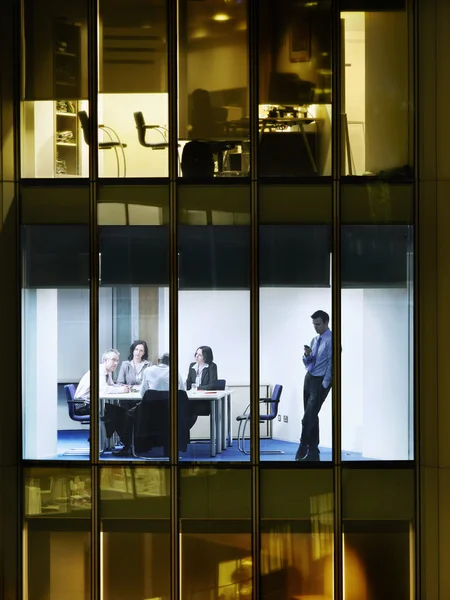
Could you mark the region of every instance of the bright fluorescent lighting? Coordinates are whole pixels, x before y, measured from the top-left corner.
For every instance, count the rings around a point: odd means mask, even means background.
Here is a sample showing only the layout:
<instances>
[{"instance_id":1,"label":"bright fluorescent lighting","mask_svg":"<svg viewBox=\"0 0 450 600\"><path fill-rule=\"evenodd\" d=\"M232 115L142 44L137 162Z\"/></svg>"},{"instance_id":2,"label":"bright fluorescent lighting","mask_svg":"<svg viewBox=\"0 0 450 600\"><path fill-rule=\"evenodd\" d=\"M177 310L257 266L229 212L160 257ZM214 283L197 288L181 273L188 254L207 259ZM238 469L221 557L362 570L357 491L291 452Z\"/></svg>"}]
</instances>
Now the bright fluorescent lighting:
<instances>
[{"instance_id":1,"label":"bright fluorescent lighting","mask_svg":"<svg viewBox=\"0 0 450 600\"><path fill-rule=\"evenodd\" d=\"M217 13L211 18L216 21L228 21L230 18L230 16L225 13Z\"/></svg>"}]
</instances>

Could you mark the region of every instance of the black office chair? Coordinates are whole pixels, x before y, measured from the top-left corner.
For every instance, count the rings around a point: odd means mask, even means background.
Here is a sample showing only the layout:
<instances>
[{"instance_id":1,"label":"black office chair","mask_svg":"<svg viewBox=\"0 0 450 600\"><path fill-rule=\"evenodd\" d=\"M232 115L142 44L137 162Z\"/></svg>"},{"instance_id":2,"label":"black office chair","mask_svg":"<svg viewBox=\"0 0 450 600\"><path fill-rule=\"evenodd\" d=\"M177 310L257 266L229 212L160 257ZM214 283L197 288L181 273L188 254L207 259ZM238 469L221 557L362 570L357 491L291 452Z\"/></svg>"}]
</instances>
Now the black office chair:
<instances>
[{"instance_id":1,"label":"black office chair","mask_svg":"<svg viewBox=\"0 0 450 600\"><path fill-rule=\"evenodd\" d=\"M181 166L183 177L214 177L214 166L213 153L210 144L206 141L195 140L187 143L184 147L182 153Z\"/></svg>"},{"instance_id":2,"label":"black office chair","mask_svg":"<svg viewBox=\"0 0 450 600\"><path fill-rule=\"evenodd\" d=\"M83 425L90 425L90 414L80 415L76 414L76 410L75 409L77 404L83 404L87 405L88 403L83 401L79 399L75 401L75 393L76 389L74 384L69 384L64 386L64 390L68 408L69 417L74 421ZM85 448L74 448L66 451L63 455L89 455L90 451L89 446L88 448L84 447Z\"/></svg>"},{"instance_id":3,"label":"black office chair","mask_svg":"<svg viewBox=\"0 0 450 600\"><path fill-rule=\"evenodd\" d=\"M161 130L164 129L159 125L147 125L142 112L135 112L133 114L137 130L139 143L143 146L155 150L159 150L163 149L168 148L169 145L167 141L162 142L158 143L151 143L146 141L146 134L147 130L157 130L162 135L165 140L164 135Z\"/></svg>"},{"instance_id":4,"label":"black office chair","mask_svg":"<svg viewBox=\"0 0 450 600\"><path fill-rule=\"evenodd\" d=\"M259 414L259 422L262 423L272 421L277 417L279 404L283 386L279 384L276 384L273 389L271 398L260 399L261 404L266 403L270 409L268 414ZM250 408L249 404L243 414L236 417L236 419L239 423L238 434L238 450L247 455L251 453L245 449L245 432L247 425L250 421L251 417ZM267 450L259 452L262 454L285 454L282 450L275 450Z\"/></svg>"},{"instance_id":5,"label":"black office chair","mask_svg":"<svg viewBox=\"0 0 450 600\"><path fill-rule=\"evenodd\" d=\"M126 177L126 159L124 149L128 146L124 143L122 143L116 131L110 127L99 123L98 127L104 131L109 138L109 141L104 142L104 141L98 143L99 150L105 150L112 149L115 151L117 166L117 176L120 177L119 157L118 156L117 148L120 148L122 152L124 169L123 177ZM85 142L89 146L90 144L89 121L89 117L86 111L79 111L78 114ZM114 133L116 140L113 139L110 132Z\"/></svg>"},{"instance_id":6,"label":"black office chair","mask_svg":"<svg viewBox=\"0 0 450 600\"><path fill-rule=\"evenodd\" d=\"M134 408L127 412L132 419L131 449L134 457L146 460L159 460L160 457L156 458L142 456L142 452L147 452L155 447L162 447L165 458L170 456L170 412L169 391L146 390L142 401ZM187 413L189 401L185 391L178 390L178 451L186 452L189 441L189 429L187 423Z\"/></svg>"}]
</instances>

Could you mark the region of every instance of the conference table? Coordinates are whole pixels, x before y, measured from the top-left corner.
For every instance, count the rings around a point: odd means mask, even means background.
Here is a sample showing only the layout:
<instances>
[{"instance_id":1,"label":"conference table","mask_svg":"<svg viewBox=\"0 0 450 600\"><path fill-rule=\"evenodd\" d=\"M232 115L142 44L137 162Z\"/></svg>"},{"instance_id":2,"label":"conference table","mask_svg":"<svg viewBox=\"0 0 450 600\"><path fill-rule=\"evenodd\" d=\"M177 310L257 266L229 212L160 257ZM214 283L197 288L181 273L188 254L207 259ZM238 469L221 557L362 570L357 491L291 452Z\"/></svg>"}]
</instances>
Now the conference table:
<instances>
[{"instance_id":1,"label":"conference table","mask_svg":"<svg viewBox=\"0 0 450 600\"><path fill-rule=\"evenodd\" d=\"M221 391L210 391L200 390L187 392L188 400L193 402L200 401L209 401L211 404L210 417L210 456L214 457L219 454L228 447L232 447L232 402L231 400L234 390L229 389ZM100 398L100 415L103 416L106 402L123 402L136 403L142 400L140 390L127 393L117 393L103 394ZM100 441L100 448L106 449L106 436L103 427L100 431L101 438Z\"/></svg>"}]
</instances>

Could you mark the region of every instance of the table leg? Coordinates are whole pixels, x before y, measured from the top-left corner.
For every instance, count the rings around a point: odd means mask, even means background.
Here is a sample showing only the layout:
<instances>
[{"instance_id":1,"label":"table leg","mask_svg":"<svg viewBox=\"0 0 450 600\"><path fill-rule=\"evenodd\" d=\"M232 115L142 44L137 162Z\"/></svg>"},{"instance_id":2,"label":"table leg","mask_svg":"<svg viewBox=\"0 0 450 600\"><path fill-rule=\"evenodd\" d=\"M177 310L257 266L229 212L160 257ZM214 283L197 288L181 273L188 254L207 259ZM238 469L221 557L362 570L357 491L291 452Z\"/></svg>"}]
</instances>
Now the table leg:
<instances>
[{"instance_id":1,"label":"table leg","mask_svg":"<svg viewBox=\"0 0 450 600\"><path fill-rule=\"evenodd\" d=\"M232 411L231 394L227 394L229 395L226 397L227 407L227 443L228 447L232 447L233 442L232 437Z\"/></svg>"},{"instance_id":2,"label":"table leg","mask_svg":"<svg viewBox=\"0 0 450 600\"><path fill-rule=\"evenodd\" d=\"M216 454L216 402L212 401L211 403L210 422L210 456L215 458Z\"/></svg>"},{"instance_id":3,"label":"table leg","mask_svg":"<svg viewBox=\"0 0 450 600\"><path fill-rule=\"evenodd\" d=\"M226 398L224 397L220 400L221 406L221 434L222 450L226 450L227 446L227 441L226 418Z\"/></svg>"},{"instance_id":4,"label":"table leg","mask_svg":"<svg viewBox=\"0 0 450 600\"><path fill-rule=\"evenodd\" d=\"M307 137L304 127L302 123L299 124L299 125L305 145L310 162L313 169L314 173L318 172L317 168Z\"/></svg>"},{"instance_id":5,"label":"table leg","mask_svg":"<svg viewBox=\"0 0 450 600\"><path fill-rule=\"evenodd\" d=\"M222 400L215 400L216 408L216 439L217 453L220 454L222 453Z\"/></svg>"}]
</instances>

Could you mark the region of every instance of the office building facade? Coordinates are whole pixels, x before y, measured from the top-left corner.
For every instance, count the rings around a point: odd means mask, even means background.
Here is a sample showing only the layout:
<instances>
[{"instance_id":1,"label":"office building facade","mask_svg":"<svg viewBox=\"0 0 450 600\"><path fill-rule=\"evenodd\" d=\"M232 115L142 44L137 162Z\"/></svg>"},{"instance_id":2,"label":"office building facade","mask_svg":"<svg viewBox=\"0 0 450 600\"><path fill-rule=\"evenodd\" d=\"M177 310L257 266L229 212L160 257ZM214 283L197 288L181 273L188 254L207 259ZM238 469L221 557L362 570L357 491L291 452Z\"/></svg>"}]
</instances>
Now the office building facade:
<instances>
[{"instance_id":1,"label":"office building facade","mask_svg":"<svg viewBox=\"0 0 450 600\"><path fill-rule=\"evenodd\" d=\"M446 105L449 8L444 0L321 0L317 2L256 0L77 0L67 5L47 0L8 0L2 5L1 101L0 356L3 410L0 425L1 590L3 599L169 599L440 600L449 597L448 555L450 446L446 429L447 245L446 241L449 119ZM144 396L142 357L168 376L165 390ZM321 371L315 327L317 309L322 324L331 326L330 367ZM320 377L319 397L304 396L304 377ZM301 434L314 452L297 452Z\"/></svg>"}]
</instances>

